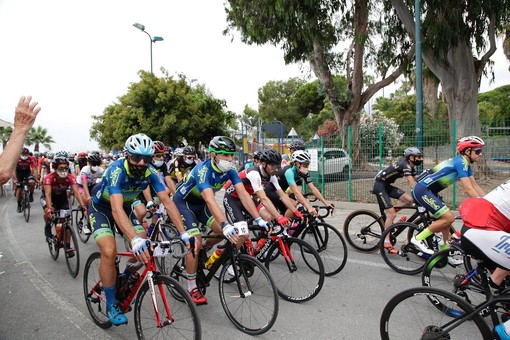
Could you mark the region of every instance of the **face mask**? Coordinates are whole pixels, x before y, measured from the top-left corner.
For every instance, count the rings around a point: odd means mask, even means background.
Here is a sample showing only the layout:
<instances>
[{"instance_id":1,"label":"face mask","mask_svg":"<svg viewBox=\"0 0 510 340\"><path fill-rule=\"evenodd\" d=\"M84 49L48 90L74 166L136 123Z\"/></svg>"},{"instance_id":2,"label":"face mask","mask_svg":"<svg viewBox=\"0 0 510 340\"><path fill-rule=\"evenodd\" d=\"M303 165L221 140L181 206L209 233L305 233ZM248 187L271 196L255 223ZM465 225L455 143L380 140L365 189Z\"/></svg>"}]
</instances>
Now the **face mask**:
<instances>
[{"instance_id":1,"label":"face mask","mask_svg":"<svg viewBox=\"0 0 510 340\"><path fill-rule=\"evenodd\" d=\"M69 175L68 174L67 172L63 172L57 171L58 176L61 178L65 178Z\"/></svg>"},{"instance_id":2,"label":"face mask","mask_svg":"<svg viewBox=\"0 0 510 340\"><path fill-rule=\"evenodd\" d=\"M164 163L164 161L162 160L155 160L154 162L153 160L153 164L156 168L160 168Z\"/></svg>"},{"instance_id":3,"label":"face mask","mask_svg":"<svg viewBox=\"0 0 510 340\"><path fill-rule=\"evenodd\" d=\"M128 162L129 171L133 178L134 177L142 177L147 169L147 166L143 166L132 164Z\"/></svg>"},{"instance_id":4,"label":"face mask","mask_svg":"<svg viewBox=\"0 0 510 340\"><path fill-rule=\"evenodd\" d=\"M99 170L99 166L91 166L90 168L92 171L97 172Z\"/></svg>"},{"instance_id":5,"label":"face mask","mask_svg":"<svg viewBox=\"0 0 510 340\"><path fill-rule=\"evenodd\" d=\"M28 158L28 156L21 156L22 161L23 160L27 160Z\"/></svg>"},{"instance_id":6,"label":"face mask","mask_svg":"<svg viewBox=\"0 0 510 340\"><path fill-rule=\"evenodd\" d=\"M220 171L224 172L228 172L231 168L232 170L232 162L231 162L217 158L216 159L216 165Z\"/></svg>"},{"instance_id":7,"label":"face mask","mask_svg":"<svg viewBox=\"0 0 510 340\"><path fill-rule=\"evenodd\" d=\"M193 164L194 161L191 159L192 160L185 159L185 163L189 165Z\"/></svg>"},{"instance_id":8,"label":"face mask","mask_svg":"<svg viewBox=\"0 0 510 340\"><path fill-rule=\"evenodd\" d=\"M306 175L307 173L308 175L309 170L310 169L302 166L299 168L299 172Z\"/></svg>"},{"instance_id":9,"label":"face mask","mask_svg":"<svg viewBox=\"0 0 510 340\"><path fill-rule=\"evenodd\" d=\"M423 162L423 160L417 160L417 159L413 162L415 166L418 166L422 164Z\"/></svg>"}]
</instances>

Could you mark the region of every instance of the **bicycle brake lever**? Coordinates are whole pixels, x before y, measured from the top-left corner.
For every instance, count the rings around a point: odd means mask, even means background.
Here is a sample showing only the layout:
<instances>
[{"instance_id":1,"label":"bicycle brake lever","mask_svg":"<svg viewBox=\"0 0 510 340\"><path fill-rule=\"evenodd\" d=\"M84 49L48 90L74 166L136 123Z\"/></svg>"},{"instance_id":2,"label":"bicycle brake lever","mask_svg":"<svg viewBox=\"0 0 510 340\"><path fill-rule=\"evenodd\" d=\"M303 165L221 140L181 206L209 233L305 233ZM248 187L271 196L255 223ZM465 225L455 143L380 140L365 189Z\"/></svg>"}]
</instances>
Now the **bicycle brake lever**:
<instances>
[{"instance_id":1,"label":"bicycle brake lever","mask_svg":"<svg viewBox=\"0 0 510 340\"><path fill-rule=\"evenodd\" d=\"M192 254L193 258L195 258L195 239L196 238L192 237L189 239L190 247L190 251Z\"/></svg>"}]
</instances>

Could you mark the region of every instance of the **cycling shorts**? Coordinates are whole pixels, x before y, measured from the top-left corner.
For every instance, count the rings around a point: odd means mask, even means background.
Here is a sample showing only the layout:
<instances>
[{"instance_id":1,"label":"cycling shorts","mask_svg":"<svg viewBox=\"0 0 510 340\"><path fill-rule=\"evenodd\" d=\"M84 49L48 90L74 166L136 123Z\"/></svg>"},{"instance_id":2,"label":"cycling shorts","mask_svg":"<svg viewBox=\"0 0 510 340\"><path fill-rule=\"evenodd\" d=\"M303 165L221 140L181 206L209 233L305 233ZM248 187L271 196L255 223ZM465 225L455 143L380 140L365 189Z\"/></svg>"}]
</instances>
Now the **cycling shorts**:
<instances>
[{"instance_id":1,"label":"cycling shorts","mask_svg":"<svg viewBox=\"0 0 510 340\"><path fill-rule=\"evenodd\" d=\"M22 188L22 186L24 179L27 179L27 181L34 181L34 177L30 172L28 175L22 176L17 177L18 181L16 183L16 188Z\"/></svg>"},{"instance_id":2,"label":"cycling shorts","mask_svg":"<svg viewBox=\"0 0 510 340\"><path fill-rule=\"evenodd\" d=\"M461 245L464 251L478 259L483 260L486 267L491 270L497 267L500 267L507 270L510 270L510 233L503 231L484 229L470 228L464 225L461 230Z\"/></svg>"},{"instance_id":3,"label":"cycling shorts","mask_svg":"<svg viewBox=\"0 0 510 340\"><path fill-rule=\"evenodd\" d=\"M69 208L69 201L67 197L67 195L52 195L51 200L52 206L54 210L70 209ZM47 204L45 194L43 190L40 200L40 201L43 211L47 208Z\"/></svg>"},{"instance_id":4,"label":"cycling shorts","mask_svg":"<svg viewBox=\"0 0 510 340\"><path fill-rule=\"evenodd\" d=\"M101 238L105 236L110 236L114 237L115 231L114 229L115 223L111 208L103 205L92 202L88 208L88 216L92 233L96 242ZM145 233L145 230L138 220L130 205L124 205L123 207L124 211L130 220L133 227L137 234L141 234ZM122 231L117 226L116 231L122 236L124 236Z\"/></svg>"},{"instance_id":5,"label":"cycling shorts","mask_svg":"<svg viewBox=\"0 0 510 340\"><path fill-rule=\"evenodd\" d=\"M210 227L215 220L205 202L202 203L197 201L192 203L187 201L177 195L172 198L177 207L181 215L186 231L194 228L198 228L198 224L201 223L206 226Z\"/></svg>"},{"instance_id":6,"label":"cycling shorts","mask_svg":"<svg viewBox=\"0 0 510 340\"><path fill-rule=\"evenodd\" d=\"M391 198L398 199L406 192L388 183L382 181L376 180L373 187L373 192L377 197L378 201L384 206L384 209L390 209L394 207L392 203Z\"/></svg>"},{"instance_id":7,"label":"cycling shorts","mask_svg":"<svg viewBox=\"0 0 510 340\"><path fill-rule=\"evenodd\" d=\"M412 191L412 195L414 200L428 211L434 215L434 217L438 218L450 210L435 192L434 194L431 190L419 183L416 184Z\"/></svg>"}]
</instances>

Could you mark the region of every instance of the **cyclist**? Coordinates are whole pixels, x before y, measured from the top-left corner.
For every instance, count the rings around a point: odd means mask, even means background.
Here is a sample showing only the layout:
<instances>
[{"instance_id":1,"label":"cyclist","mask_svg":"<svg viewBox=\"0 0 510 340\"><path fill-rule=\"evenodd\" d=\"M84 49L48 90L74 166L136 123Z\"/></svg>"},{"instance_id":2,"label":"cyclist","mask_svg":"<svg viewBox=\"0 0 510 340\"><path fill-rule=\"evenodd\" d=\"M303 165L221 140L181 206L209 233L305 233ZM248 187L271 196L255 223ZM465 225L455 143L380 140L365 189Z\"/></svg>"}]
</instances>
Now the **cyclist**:
<instances>
[{"instance_id":1,"label":"cyclist","mask_svg":"<svg viewBox=\"0 0 510 340\"><path fill-rule=\"evenodd\" d=\"M305 150L305 144L300 141L293 141L289 146L289 150L291 154L291 155L296 151L301 150Z\"/></svg>"},{"instance_id":2,"label":"cyclist","mask_svg":"<svg viewBox=\"0 0 510 340\"><path fill-rule=\"evenodd\" d=\"M139 269L142 263L146 263L148 259L147 245L145 239L145 230L140 224L131 207L139 194L149 185L153 187L176 227L183 229L182 220L174 204L167 195L156 171L150 164L154 153L153 141L146 135L141 133L131 136L126 140L125 145L127 156L112 163L105 172L100 183L93 188L92 197L92 203L89 207L89 219L95 240L101 252L101 260L99 271L106 299L107 308L106 312L111 323L115 325L127 324L127 318L123 313L116 299L116 277L115 262L117 249L114 234L114 224L116 224L119 234L123 235L130 243L135 256L128 264L124 273L128 275Z\"/></svg>"},{"instance_id":3,"label":"cyclist","mask_svg":"<svg viewBox=\"0 0 510 340\"><path fill-rule=\"evenodd\" d=\"M510 272L510 260L509 256L510 242L510 180L490 192L482 198L470 198L464 201L460 206L459 211L464 223L461 232L461 240L462 248L468 253L479 259L483 260L485 264L492 272L489 283L493 288L501 290L504 288L502 285L504 279ZM506 340L510 340L510 321L495 326L495 329L500 338Z\"/></svg>"},{"instance_id":4,"label":"cyclist","mask_svg":"<svg viewBox=\"0 0 510 340\"><path fill-rule=\"evenodd\" d=\"M293 150L292 157L293 161L291 166L284 167L276 173L280 186L284 192L290 192L290 197L303 205L312 216L317 216L318 214L316 210L304 197L299 187L302 183L304 181L312 193L326 206L334 210L334 206L326 200L315 186L312 181L309 174L309 166L311 159L311 157L309 153L303 150ZM274 186L268 185L265 190L268 196L279 210L281 212L285 212L285 216L292 217L293 213L293 210L286 210L285 205L281 202L276 194Z\"/></svg>"},{"instance_id":5,"label":"cyclist","mask_svg":"<svg viewBox=\"0 0 510 340\"><path fill-rule=\"evenodd\" d=\"M175 189L178 184L197 164L195 147L190 146L184 146L186 147L176 149L177 157L168 164L168 171L173 182L169 187L172 194L175 194Z\"/></svg>"},{"instance_id":6,"label":"cyclist","mask_svg":"<svg viewBox=\"0 0 510 340\"><path fill-rule=\"evenodd\" d=\"M236 151L236 146L231 138L224 136L215 136L209 143L209 151L212 157L204 162L198 164L181 183L177 188L174 200L183 218L186 229L178 228L181 238L188 245L190 238L195 237L195 248L197 252L201 249L202 241L198 227L199 222L212 228L213 232L219 235L223 234L231 242L240 246L248 234L246 222L235 223L235 227L228 222L225 215L214 198L215 192L219 191L227 181L231 180L242 203L251 216L256 218L260 217L256 207L241 181L238 174L233 168L233 155ZM186 259L186 271L188 283L188 290L196 305L206 304L207 300L196 286L197 259L189 253Z\"/></svg>"},{"instance_id":7,"label":"cyclist","mask_svg":"<svg viewBox=\"0 0 510 340\"><path fill-rule=\"evenodd\" d=\"M69 209L69 202L67 194L68 189L72 189L81 207L86 211L87 206L79 194L79 191L75 176L69 172L68 160L64 157L55 157L52 165L55 171L44 177L44 184L40 200L42 208L45 213L44 215L45 227L44 231L47 242L51 242L50 222L54 210ZM66 256L69 257L74 256L74 251L70 249ZM65 241L69 246L70 234L66 234Z\"/></svg>"},{"instance_id":8,"label":"cyclist","mask_svg":"<svg viewBox=\"0 0 510 340\"><path fill-rule=\"evenodd\" d=\"M33 202L33 194L35 186L35 181L33 173L37 171L37 163L34 157L29 155L29 151L27 147L23 147L20 155L16 164L14 174L14 181L16 184L16 192L15 192L17 203L17 212L21 214L21 204L23 189L23 180L27 179L30 193L29 198L30 202Z\"/></svg>"},{"instance_id":9,"label":"cyclist","mask_svg":"<svg viewBox=\"0 0 510 340\"><path fill-rule=\"evenodd\" d=\"M67 152L67 157L69 164L70 172L74 174L76 174L75 163L75 158L76 154L72 152Z\"/></svg>"},{"instance_id":10,"label":"cyclist","mask_svg":"<svg viewBox=\"0 0 510 340\"><path fill-rule=\"evenodd\" d=\"M456 147L459 155L450 159L441 162L432 169L425 172L417 177L416 184L412 190L412 195L415 201L434 215L437 219L427 228L417 235L411 238L411 242L422 252L428 254L433 254L433 252L427 245L424 240L433 234L442 232L444 242L440 245L440 249L444 249L448 246L447 242L450 238L450 225L456 220L454 216L446 205L438 195L438 193L452 184L459 178L461 182L464 190L470 197L477 197L486 195L483 190L476 181L473 175L472 164L481 160L482 154L482 149L485 143L482 139L476 136L469 136L460 139L457 143Z\"/></svg>"},{"instance_id":11,"label":"cyclist","mask_svg":"<svg viewBox=\"0 0 510 340\"><path fill-rule=\"evenodd\" d=\"M46 153L46 157L44 160L41 165L41 172L39 178L41 188L42 187L44 178L48 173L54 172L54 170L52 166L54 159L54 153L52 152L48 152Z\"/></svg>"},{"instance_id":12,"label":"cyclist","mask_svg":"<svg viewBox=\"0 0 510 340\"><path fill-rule=\"evenodd\" d=\"M82 168L86 166L87 166L88 160L88 154L85 152L79 152L77 156L77 163L75 167L75 172L76 176L79 176ZM99 159L101 162L100 158Z\"/></svg>"},{"instance_id":13,"label":"cyclist","mask_svg":"<svg viewBox=\"0 0 510 340\"><path fill-rule=\"evenodd\" d=\"M105 170L100 167L101 161L100 157L96 154L92 154L87 157L88 165L83 166L77 179L78 186L80 195L87 206L92 202L91 192L93 187L100 179ZM89 235L91 232L87 225L87 223L83 223L83 231L85 235Z\"/></svg>"},{"instance_id":14,"label":"cyclist","mask_svg":"<svg viewBox=\"0 0 510 340\"><path fill-rule=\"evenodd\" d=\"M244 167L245 170L254 166L258 166L259 164L260 156L261 152L260 151L256 151L252 154L254 155L250 155L248 160Z\"/></svg>"},{"instance_id":15,"label":"cyclist","mask_svg":"<svg viewBox=\"0 0 510 340\"><path fill-rule=\"evenodd\" d=\"M264 216L264 220L268 220L275 218L280 226L287 227L290 223L287 217L281 215L266 194L264 190L265 185L272 183L279 197L285 206L294 212L295 208L290 199L282 190L275 175L280 168L281 156L275 149L264 150L260 154L260 162L258 166L254 166L242 171L239 175L246 190L249 194L257 198L260 203L262 208L267 211ZM224 207L230 221L235 222L245 221L245 213L248 213L241 202L238 194L235 190L235 186L229 181L225 186ZM261 218L255 220L261 228L267 226ZM261 214L263 209L259 209Z\"/></svg>"},{"instance_id":16,"label":"cyclist","mask_svg":"<svg viewBox=\"0 0 510 340\"><path fill-rule=\"evenodd\" d=\"M392 204L391 197L399 200L396 207L408 206L413 204L413 198L402 190L392 185L399 178L405 177L408 181L412 189L416 183L415 177L416 173L415 167L421 165L423 161L423 155L420 149L416 147L409 147L404 150L404 157L382 170L376 175L373 189L373 193L377 195L379 202L384 206L386 218L385 225L385 229L392 225L396 216L396 210ZM389 234L383 246L392 254L396 254L397 252L389 241Z\"/></svg>"}]
</instances>

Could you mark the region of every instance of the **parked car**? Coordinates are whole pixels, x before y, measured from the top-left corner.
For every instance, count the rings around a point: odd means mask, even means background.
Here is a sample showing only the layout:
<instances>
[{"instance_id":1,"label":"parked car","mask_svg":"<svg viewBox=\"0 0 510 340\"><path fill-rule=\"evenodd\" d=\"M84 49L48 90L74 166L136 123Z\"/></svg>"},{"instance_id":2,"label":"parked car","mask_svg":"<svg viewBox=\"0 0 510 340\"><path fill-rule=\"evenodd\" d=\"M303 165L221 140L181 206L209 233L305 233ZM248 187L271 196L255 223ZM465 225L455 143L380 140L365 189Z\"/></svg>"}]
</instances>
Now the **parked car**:
<instances>
[{"instance_id":1,"label":"parked car","mask_svg":"<svg viewBox=\"0 0 510 340\"><path fill-rule=\"evenodd\" d=\"M340 148L323 148L323 155L320 149L307 149L308 152L312 151L316 151L317 155L318 168L318 172L321 176L323 174L328 176L333 175L340 175L341 178L346 178L349 170L350 158L345 150ZM312 152L312 159L314 153L316 153Z\"/></svg>"}]
</instances>

